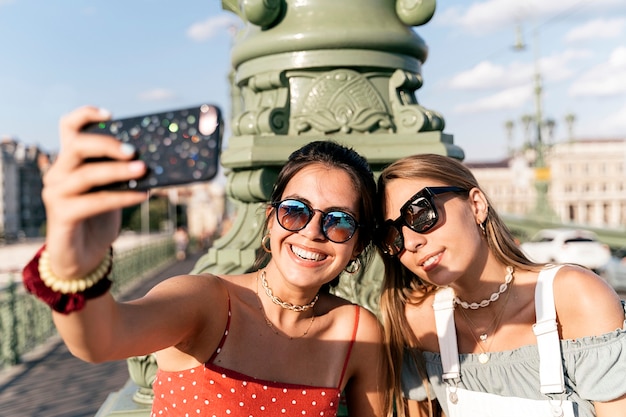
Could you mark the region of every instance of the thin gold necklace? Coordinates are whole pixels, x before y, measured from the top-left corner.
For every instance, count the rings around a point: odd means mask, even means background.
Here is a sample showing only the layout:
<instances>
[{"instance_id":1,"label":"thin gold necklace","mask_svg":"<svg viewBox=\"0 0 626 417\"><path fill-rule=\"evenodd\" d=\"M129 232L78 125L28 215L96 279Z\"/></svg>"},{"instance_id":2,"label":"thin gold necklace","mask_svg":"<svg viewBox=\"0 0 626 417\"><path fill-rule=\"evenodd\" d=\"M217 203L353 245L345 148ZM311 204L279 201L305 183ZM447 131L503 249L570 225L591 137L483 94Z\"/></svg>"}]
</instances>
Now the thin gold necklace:
<instances>
[{"instance_id":1,"label":"thin gold necklace","mask_svg":"<svg viewBox=\"0 0 626 417\"><path fill-rule=\"evenodd\" d=\"M479 338L476 337L473 328L478 328L468 316L464 309L460 309L460 311L465 320L465 323L472 337L481 351L482 352L478 355L478 359L481 364L486 364L490 358L489 352L495 338L495 333L498 328L505 311L508 300L512 291L512 287L506 296L505 301L500 311L487 328L484 333L480 333ZM494 336L489 339L489 343L484 349L482 345L488 341L488 333L492 326L494 326L493 331Z\"/></svg>"},{"instance_id":2,"label":"thin gold necklace","mask_svg":"<svg viewBox=\"0 0 626 417\"><path fill-rule=\"evenodd\" d=\"M267 296L276 304L280 306L285 309L291 310L297 312L302 312L314 307L314 306L319 298L319 291L310 303L303 305L295 305L284 301L278 297L274 295L272 290L269 286L266 277L266 271L262 270L260 273L261 278L261 282ZM258 274L257 279L258 281Z\"/></svg>"},{"instance_id":3,"label":"thin gold necklace","mask_svg":"<svg viewBox=\"0 0 626 417\"><path fill-rule=\"evenodd\" d=\"M260 298L258 290L259 285L258 282L258 275L257 273L256 281L256 285L255 292L259 306L259 310L262 312L266 325L277 335L281 336L286 337L290 340L294 339L294 337L290 336L283 332L278 331L274 325L271 321L267 316ZM314 307L315 302L313 304L310 308L311 308L312 314L311 319L306 329L303 334L295 338L302 338L306 336L309 332L311 328L316 317ZM318 296L317 296L313 301L317 301Z\"/></svg>"}]
</instances>

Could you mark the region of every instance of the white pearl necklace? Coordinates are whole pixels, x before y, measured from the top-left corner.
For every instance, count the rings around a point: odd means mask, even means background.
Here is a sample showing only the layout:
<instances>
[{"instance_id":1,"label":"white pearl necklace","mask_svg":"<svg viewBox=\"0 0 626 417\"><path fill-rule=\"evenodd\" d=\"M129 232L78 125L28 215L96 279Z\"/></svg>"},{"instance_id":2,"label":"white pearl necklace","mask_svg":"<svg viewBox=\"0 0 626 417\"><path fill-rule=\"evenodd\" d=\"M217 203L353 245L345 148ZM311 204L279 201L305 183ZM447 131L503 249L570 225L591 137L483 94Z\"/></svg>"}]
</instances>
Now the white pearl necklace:
<instances>
[{"instance_id":1,"label":"white pearl necklace","mask_svg":"<svg viewBox=\"0 0 626 417\"><path fill-rule=\"evenodd\" d=\"M507 274L505 277L505 283L501 284L498 291L491 294L490 297L479 302L475 302L469 303L460 299L457 295L455 298L455 304L460 305L462 308L475 310L483 307L487 307L491 302L494 302L499 299L500 295L504 293L513 279L514 268L511 266L507 266Z\"/></svg>"}]
</instances>

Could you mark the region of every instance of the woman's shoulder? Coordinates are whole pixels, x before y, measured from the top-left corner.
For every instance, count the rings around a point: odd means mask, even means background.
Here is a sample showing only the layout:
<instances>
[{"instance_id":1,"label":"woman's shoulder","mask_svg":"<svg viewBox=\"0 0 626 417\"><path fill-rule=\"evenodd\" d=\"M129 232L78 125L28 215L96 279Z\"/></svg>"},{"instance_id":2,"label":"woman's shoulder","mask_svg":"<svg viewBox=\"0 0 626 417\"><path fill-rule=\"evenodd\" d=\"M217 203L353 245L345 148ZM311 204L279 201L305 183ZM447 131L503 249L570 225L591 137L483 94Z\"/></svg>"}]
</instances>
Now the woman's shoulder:
<instances>
[{"instance_id":1,"label":"woman's shoulder","mask_svg":"<svg viewBox=\"0 0 626 417\"><path fill-rule=\"evenodd\" d=\"M335 327L345 334L345 329L353 329L355 340L361 340L365 339L372 340L372 338L377 340L381 338L382 333L379 321L377 317L370 309L334 294L327 293L320 297L319 307L315 306L316 314L328 317Z\"/></svg>"},{"instance_id":2,"label":"woman's shoulder","mask_svg":"<svg viewBox=\"0 0 626 417\"><path fill-rule=\"evenodd\" d=\"M321 292L319 300L315 307L316 313L323 314L330 314L348 319L350 317L355 317L355 310L368 310L357 303L356 303L341 296L333 294L334 293Z\"/></svg>"},{"instance_id":3,"label":"woman's shoulder","mask_svg":"<svg viewBox=\"0 0 626 417\"><path fill-rule=\"evenodd\" d=\"M212 274L205 273L203 274L186 274L169 277L155 285L151 292L157 291L193 293L197 293L198 290L205 289L218 288L223 287L222 280L220 277Z\"/></svg>"},{"instance_id":4,"label":"woman's shoulder","mask_svg":"<svg viewBox=\"0 0 626 417\"><path fill-rule=\"evenodd\" d=\"M203 310L207 308L221 308L218 306L225 304L229 298L229 291L227 282L221 277L211 274L188 274L184 275L179 275L168 278L155 285L146 296L147 299L156 299L161 298L170 302L185 306L190 309L199 308Z\"/></svg>"},{"instance_id":5,"label":"woman's shoulder","mask_svg":"<svg viewBox=\"0 0 626 417\"><path fill-rule=\"evenodd\" d=\"M601 335L623 327L624 319L624 311L618 295L606 281L588 269L574 265L564 265L557 273L554 283L554 296L557 316L561 329L563 339L575 339L587 336Z\"/></svg>"}]
</instances>

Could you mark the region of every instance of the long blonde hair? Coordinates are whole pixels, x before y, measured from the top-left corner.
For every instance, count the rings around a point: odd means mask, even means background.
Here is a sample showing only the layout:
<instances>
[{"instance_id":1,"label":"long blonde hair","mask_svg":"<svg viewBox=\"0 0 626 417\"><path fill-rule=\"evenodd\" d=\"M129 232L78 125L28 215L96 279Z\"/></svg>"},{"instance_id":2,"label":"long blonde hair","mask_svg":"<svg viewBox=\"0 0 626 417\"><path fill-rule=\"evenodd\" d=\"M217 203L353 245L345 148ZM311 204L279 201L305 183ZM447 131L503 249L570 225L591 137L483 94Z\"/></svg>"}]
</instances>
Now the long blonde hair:
<instances>
[{"instance_id":1,"label":"long blonde hair","mask_svg":"<svg viewBox=\"0 0 626 417\"><path fill-rule=\"evenodd\" d=\"M402 396L401 377L402 365L407 348L415 347L417 343L404 312L406 304L420 305L428 295L437 289L434 285L425 282L402 265L397 257L390 257L381 253L385 269L385 274L381 296L380 308L384 331L389 367L388 376L398 416L406 416L406 403ZM378 180L378 194L379 210L377 214L379 221L383 221L387 198L386 187L391 181L398 179L412 180L417 179L428 179L450 186L457 186L465 189L480 188L476 179L469 169L459 161L450 157L433 154L420 154L399 159L384 169ZM489 198L485 196L489 205L488 214L484 224L486 241L489 249L498 261L508 265L513 265L516 269L535 270L539 265L531 261L522 253L510 231L492 207ZM409 359L413 360L422 378L424 386L428 390L427 376L421 354L412 349ZM437 415L431 404L429 412L430 416Z\"/></svg>"}]
</instances>

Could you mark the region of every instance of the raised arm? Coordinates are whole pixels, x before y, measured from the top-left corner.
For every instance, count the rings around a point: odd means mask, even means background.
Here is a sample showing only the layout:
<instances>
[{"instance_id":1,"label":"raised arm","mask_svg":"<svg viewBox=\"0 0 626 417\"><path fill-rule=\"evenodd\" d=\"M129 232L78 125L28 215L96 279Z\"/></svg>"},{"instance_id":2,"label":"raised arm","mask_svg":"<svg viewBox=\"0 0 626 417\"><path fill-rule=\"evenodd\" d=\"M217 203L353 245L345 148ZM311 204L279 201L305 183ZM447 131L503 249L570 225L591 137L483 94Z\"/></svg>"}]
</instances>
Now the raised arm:
<instances>
[{"instance_id":1,"label":"raised arm","mask_svg":"<svg viewBox=\"0 0 626 417\"><path fill-rule=\"evenodd\" d=\"M50 266L56 275L65 279L75 279L85 277L98 266L107 253L113 241L117 238L121 222L121 208L138 204L148 198L147 192L112 192L106 191L88 192L94 187L117 181L128 180L141 177L145 172L145 164L140 161L131 161L135 150L111 137L95 134L86 134L79 131L86 123L107 120L111 116L105 111L92 107L83 107L63 117L60 124L61 150L56 160L43 179L44 186L42 195L46 210L47 224L46 242L50 260ZM106 158L114 159L110 162L86 163L87 158Z\"/></svg>"},{"instance_id":2,"label":"raised arm","mask_svg":"<svg viewBox=\"0 0 626 417\"><path fill-rule=\"evenodd\" d=\"M93 277L96 281L105 275L106 268L99 270L119 232L122 208L138 204L148 198L147 193L128 191L90 191L95 187L114 182L139 178L146 172L143 162L131 160L135 151L112 137L80 132L86 123L105 120L110 117L108 113L93 107L83 107L63 117L60 124L61 150L58 157L44 177L43 198L47 216L46 254L29 270L31 277L38 273L49 282L55 282L65 289L78 282L85 282L84 277ZM75 303L61 313L55 311L54 320L61 335L73 354L85 360L98 362L147 353L183 342L202 332L201 326L207 326L208 322L200 323L201 310L208 300L197 295L203 293L215 298L216 307L225 297L216 277L197 278L182 276L165 282L154 289L144 298L128 303L117 303L101 284L102 290L77 291L79 296L87 301L80 307ZM59 291L55 292L38 280L39 295L57 296ZM111 160L94 163L86 160L103 158Z\"/></svg>"}]
</instances>

